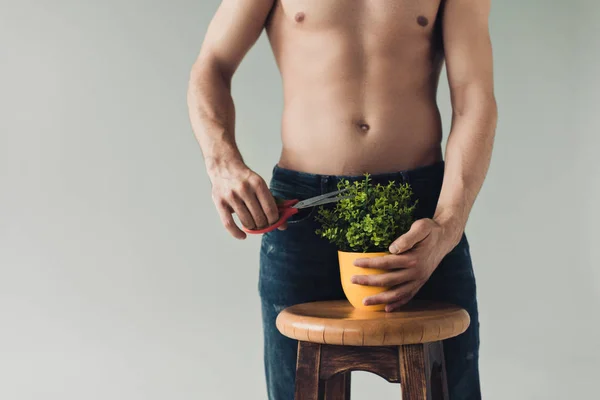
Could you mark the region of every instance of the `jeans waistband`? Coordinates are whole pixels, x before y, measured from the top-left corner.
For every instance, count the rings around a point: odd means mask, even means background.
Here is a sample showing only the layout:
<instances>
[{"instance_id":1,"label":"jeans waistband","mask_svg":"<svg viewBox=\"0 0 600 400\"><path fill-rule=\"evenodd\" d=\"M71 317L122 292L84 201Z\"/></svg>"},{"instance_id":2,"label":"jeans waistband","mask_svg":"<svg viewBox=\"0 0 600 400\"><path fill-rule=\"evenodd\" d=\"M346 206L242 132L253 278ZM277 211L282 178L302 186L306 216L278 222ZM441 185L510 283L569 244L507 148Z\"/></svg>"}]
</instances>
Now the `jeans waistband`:
<instances>
[{"instance_id":1,"label":"jeans waistband","mask_svg":"<svg viewBox=\"0 0 600 400\"><path fill-rule=\"evenodd\" d=\"M390 181L413 184L428 181L441 184L443 178L445 162L439 161L432 164L419 167L412 169L393 172L370 174L370 178L373 183L386 183ZM364 179L364 175L334 175L316 174L293 170L285 168L276 165L273 169L273 179L286 181L309 186L319 187L325 183L334 184L343 180L356 181Z\"/></svg>"},{"instance_id":2,"label":"jeans waistband","mask_svg":"<svg viewBox=\"0 0 600 400\"><path fill-rule=\"evenodd\" d=\"M408 183L411 187L414 197L418 202L416 214L416 218L431 218L434 214L442 185L445 165L443 160L435 163L408 170L374 174L370 175L371 183L385 185L391 181L400 184ZM276 165L273 170L273 175L271 181L271 187L286 191L294 198L306 198L336 190L340 181L347 180L351 182L364 179L364 175L330 175L316 174L292 170L280 167Z\"/></svg>"}]
</instances>

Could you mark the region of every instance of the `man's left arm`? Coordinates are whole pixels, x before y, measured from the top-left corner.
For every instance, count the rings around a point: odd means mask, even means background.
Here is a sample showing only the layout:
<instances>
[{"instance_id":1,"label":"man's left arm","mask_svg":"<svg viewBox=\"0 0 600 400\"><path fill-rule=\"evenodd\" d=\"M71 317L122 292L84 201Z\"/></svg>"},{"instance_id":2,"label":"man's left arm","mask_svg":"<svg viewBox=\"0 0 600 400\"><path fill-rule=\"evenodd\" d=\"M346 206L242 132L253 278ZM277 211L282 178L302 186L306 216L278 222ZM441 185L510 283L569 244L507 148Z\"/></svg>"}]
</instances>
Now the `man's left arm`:
<instances>
[{"instance_id":1,"label":"man's left arm","mask_svg":"<svg viewBox=\"0 0 600 400\"><path fill-rule=\"evenodd\" d=\"M483 183L489 167L496 128L497 112L493 84L493 56L488 24L490 8L490 0L446 0L442 16L443 37L447 74L450 89L452 108L452 123L446 149L444 178L437 208L432 220L417 221L409 233L401 237L390 246L390 252L397 254L407 250L423 239L431 229L438 228L439 234L437 246L444 256L458 244L465 228L469 214Z\"/></svg>"},{"instance_id":2,"label":"man's left arm","mask_svg":"<svg viewBox=\"0 0 600 400\"><path fill-rule=\"evenodd\" d=\"M453 109L451 130L447 141L444 180L438 204L433 220L442 226L444 247L449 251L459 242L465 227L469 214L486 176L491 157L497 118L497 110L494 93L492 49L488 23L490 8L490 0L446 0L443 16L443 30L447 75L450 88L452 108Z\"/></svg>"},{"instance_id":3,"label":"man's left arm","mask_svg":"<svg viewBox=\"0 0 600 400\"><path fill-rule=\"evenodd\" d=\"M488 23L490 8L490 0L445 0L442 23L446 64L453 112L451 130L447 141L444 177L437 208L432 218L417 220L408 232L392 243L389 249L392 254L388 256L357 260L354 265L389 270L386 274L354 276L352 280L356 284L393 287L386 292L366 298L363 302L367 305L386 303L386 311L391 311L408 302L426 282L442 260L458 243L464 231L470 211L481 188L489 167L496 128L497 110L493 87L493 70L492 51Z\"/></svg>"}]
</instances>

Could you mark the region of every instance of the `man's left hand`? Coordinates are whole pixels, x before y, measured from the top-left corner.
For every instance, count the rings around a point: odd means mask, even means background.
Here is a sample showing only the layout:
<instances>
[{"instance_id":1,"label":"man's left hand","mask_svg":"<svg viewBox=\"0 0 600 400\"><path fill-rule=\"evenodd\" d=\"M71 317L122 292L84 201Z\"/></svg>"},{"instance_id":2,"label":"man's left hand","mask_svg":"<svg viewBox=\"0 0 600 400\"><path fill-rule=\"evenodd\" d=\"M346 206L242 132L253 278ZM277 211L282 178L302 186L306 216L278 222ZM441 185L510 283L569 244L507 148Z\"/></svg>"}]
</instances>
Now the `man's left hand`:
<instances>
[{"instance_id":1,"label":"man's left hand","mask_svg":"<svg viewBox=\"0 0 600 400\"><path fill-rule=\"evenodd\" d=\"M432 219L419 219L413 223L410 230L393 242L389 249L391 254L380 257L356 259L354 265L360 267L382 269L386 270L384 274L366 275L356 275L352 277L352 283L368 286L390 287L390 289L382 293L365 298L363 302L366 305L386 304L385 311L390 312L409 302L430 277L448 251L443 227Z\"/></svg>"}]
</instances>

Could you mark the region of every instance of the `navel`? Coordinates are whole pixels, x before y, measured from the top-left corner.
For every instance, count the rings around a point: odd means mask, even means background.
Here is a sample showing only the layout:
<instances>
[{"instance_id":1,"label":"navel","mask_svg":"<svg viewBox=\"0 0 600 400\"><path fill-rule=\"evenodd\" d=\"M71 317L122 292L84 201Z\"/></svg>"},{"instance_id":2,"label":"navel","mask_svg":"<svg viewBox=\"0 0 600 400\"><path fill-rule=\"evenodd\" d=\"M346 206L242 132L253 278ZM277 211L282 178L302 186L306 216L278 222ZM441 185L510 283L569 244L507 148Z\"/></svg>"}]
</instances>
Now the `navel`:
<instances>
[{"instance_id":1,"label":"navel","mask_svg":"<svg viewBox=\"0 0 600 400\"><path fill-rule=\"evenodd\" d=\"M358 127L361 131L366 133L367 132L370 130L370 125L363 121L359 121L356 123Z\"/></svg>"},{"instance_id":2,"label":"navel","mask_svg":"<svg viewBox=\"0 0 600 400\"><path fill-rule=\"evenodd\" d=\"M420 26L425 27L429 24L429 19L424 16L420 16L417 18L417 22Z\"/></svg>"},{"instance_id":3,"label":"navel","mask_svg":"<svg viewBox=\"0 0 600 400\"><path fill-rule=\"evenodd\" d=\"M295 20L296 22L300 22L304 21L305 17L305 14L302 12L298 12L295 16Z\"/></svg>"}]
</instances>

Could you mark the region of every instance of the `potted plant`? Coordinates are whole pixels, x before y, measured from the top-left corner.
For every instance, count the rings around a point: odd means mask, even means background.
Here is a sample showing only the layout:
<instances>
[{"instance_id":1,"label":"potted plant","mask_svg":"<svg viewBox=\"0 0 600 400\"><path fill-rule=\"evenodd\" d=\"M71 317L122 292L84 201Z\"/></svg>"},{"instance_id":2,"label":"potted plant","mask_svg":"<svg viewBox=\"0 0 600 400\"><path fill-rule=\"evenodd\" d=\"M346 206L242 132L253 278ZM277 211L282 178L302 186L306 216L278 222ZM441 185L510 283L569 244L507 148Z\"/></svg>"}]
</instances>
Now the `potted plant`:
<instances>
[{"instance_id":1,"label":"potted plant","mask_svg":"<svg viewBox=\"0 0 600 400\"><path fill-rule=\"evenodd\" d=\"M377 257L389 254L388 247L396 239L410 229L417 202L412 200L413 191L408 183L401 184L391 181L385 184L373 184L369 174L365 174L364 179L352 182L346 179L339 182L338 189L348 189L342 197L349 197L327 206L320 206L316 218L320 225L315 233L337 246L341 281L344 292L348 300L356 309L383 310L385 305L364 306L362 302L364 298L387 290L390 288L364 286L353 284L350 278L355 275L381 274L383 270L357 267L353 264L356 259L363 258Z\"/></svg>"}]
</instances>

